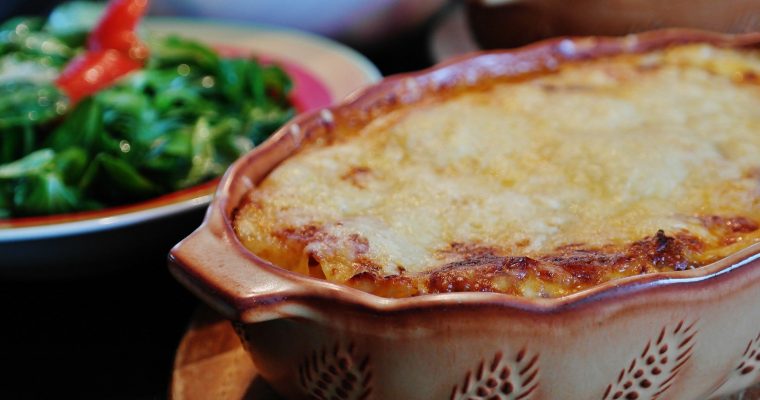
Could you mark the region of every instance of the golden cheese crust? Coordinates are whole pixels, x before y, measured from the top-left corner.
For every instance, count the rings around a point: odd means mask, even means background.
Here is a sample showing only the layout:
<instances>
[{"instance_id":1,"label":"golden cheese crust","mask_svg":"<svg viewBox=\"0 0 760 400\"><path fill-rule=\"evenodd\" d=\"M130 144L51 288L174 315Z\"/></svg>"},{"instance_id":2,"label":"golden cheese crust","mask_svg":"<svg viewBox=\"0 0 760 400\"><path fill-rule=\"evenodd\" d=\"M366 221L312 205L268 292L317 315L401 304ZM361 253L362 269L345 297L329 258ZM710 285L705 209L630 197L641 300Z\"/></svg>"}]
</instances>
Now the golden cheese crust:
<instances>
[{"instance_id":1,"label":"golden cheese crust","mask_svg":"<svg viewBox=\"0 0 760 400\"><path fill-rule=\"evenodd\" d=\"M277 167L248 195L235 214L234 227L242 243L255 254L285 268L389 297L460 291L493 291L528 297L561 297L620 277L702 267L760 240L760 54L752 50L721 49L705 44L687 44L645 54L623 55L563 64L554 72L492 82L473 89L430 98L379 116L360 129L339 131L332 139L312 142Z\"/></svg>"}]
</instances>

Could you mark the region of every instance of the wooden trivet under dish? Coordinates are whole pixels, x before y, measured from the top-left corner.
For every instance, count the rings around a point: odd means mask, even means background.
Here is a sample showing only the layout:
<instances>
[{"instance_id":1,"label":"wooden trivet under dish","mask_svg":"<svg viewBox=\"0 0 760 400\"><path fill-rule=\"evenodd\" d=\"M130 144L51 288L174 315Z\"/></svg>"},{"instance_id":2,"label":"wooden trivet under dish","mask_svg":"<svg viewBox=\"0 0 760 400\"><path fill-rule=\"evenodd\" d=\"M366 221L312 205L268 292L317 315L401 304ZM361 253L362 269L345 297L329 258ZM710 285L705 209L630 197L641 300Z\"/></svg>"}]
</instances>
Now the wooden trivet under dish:
<instances>
[{"instance_id":1,"label":"wooden trivet under dish","mask_svg":"<svg viewBox=\"0 0 760 400\"><path fill-rule=\"evenodd\" d=\"M190 327L182 339L175 356L170 395L173 400L204 400L208 399L225 400L282 400L258 374L256 369L229 322L206 307L201 307L195 314ZM760 400L760 383L745 391L717 400Z\"/></svg>"}]
</instances>

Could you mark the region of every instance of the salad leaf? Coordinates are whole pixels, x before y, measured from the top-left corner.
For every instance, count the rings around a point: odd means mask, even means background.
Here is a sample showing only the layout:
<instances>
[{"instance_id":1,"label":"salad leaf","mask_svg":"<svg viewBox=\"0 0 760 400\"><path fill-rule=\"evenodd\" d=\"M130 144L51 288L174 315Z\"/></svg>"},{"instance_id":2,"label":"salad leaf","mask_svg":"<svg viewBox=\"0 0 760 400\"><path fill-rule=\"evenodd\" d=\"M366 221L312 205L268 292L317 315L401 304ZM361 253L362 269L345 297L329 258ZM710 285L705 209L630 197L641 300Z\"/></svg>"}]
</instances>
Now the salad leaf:
<instances>
[{"instance_id":1,"label":"salad leaf","mask_svg":"<svg viewBox=\"0 0 760 400\"><path fill-rule=\"evenodd\" d=\"M27 82L37 84L42 84L51 83L58 75L59 71L55 66L40 62L38 59L31 58L19 53L11 53L4 56L0 57L0 83L10 83Z\"/></svg>"},{"instance_id":2,"label":"salad leaf","mask_svg":"<svg viewBox=\"0 0 760 400\"><path fill-rule=\"evenodd\" d=\"M46 141L47 146L56 150L61 151L73 146L79 147L90 150L98 149L96 148L99 135L103 132L102 121L102 111L99 103L93 99L88 99L78 104L76 108L55 128Z\"/></svg>"},{"instance_id":3,"label":"salad leaf","mask_svg":"<svg viewBox=\"0 0 760 400\"><path fill-rule=\"evenodd\" d=\"M56 171L51 171L46 173L30 175L19 180L16 187L13 199L14 210L17 214L24 215L33 215L53 213L64 213L73 211L79 209L80 197L80 193L76 190L66 185L60 175Z\"/></svg>"},{"instance_id":4,"label":"salad leaf","mask_svg":"<svg viewBox=\"0 0 760 400\"><path fill-rule=\"evenodd\" d=\"M107 180L108 185L116 192L123 191L126 196L141 197L145 195L154 195L159 193L159 188L148 179L144 177L131 165L123 160L105 153L102 153L97 156L96 160L102 168Z\"/></svg>"},{"instance_id":5,"label":"salad leaf","mask_svg":"<svg viewBox=\"0 0 760 400\"><path fill-rule=\"evenodd\" d=\"M153 57L149 60L148 69L179 68L190 73L194 67L196 69L195 73L213 73L216 69L221 59L217 53L207 46L198 42L185 39L174 35L154 39L147 41Z\"/></svg>"},{"instance_id":6,"label":"salad leaf","mask_svg":"<svg viewBox=\"0 0 760 400\"><path fill-rule=\"evenodd\" d=\"M86 151L79 147L70 147L56 155L54 159L54 168L59 171L61 176L66 184L75 188L88 165L90 159Z\"/></svg>"},{"instance_id":7,"label":"salad leaf","mask_svg":"<svg viewBox=\"0 0 760 400\"><path fill-rule=\"evenodd\" d=\"M37 32L42 28L44 21L38 17L31 17L24 16L12 18L0 25L0 49L3 49L0 53L4 53L22 44L24 39L33 32Z\"/></svg>"},{"instance_id":8,"label":"salad leaf","mask_svg":"<svg viewBox=\"0 0 760 400\"><path fill-rule=\"evenodd\" d=\"M212 130L208 122L205 118L199 118L191 135L191 140L193 155L191 162L191 167L186 177L178 183L178 188L185 188L197 184L210 177L221 175L227 167L219 162L214 144L215 137L220 132L217 130Z\"/></svg>"},{"instance_id":9,"label":"salad leaf","mask_svg":"<svg viewBox=\"0 0 760 400\"><path fill-rule=\"evenodd\" d=\"M52 163L55 157L54 151L50 149L40 149L30 154L25 157L10 163L0 166L0 179L4 179L21 178L28 175L33 175L40 172Z\"/></svg>"},{"instance_id":10,"label":"salad leaf","mask_svg":"<svg viewBox=\"0 0 760 400\"><path fill-rule=\"evenodd\" d=\"M16 128L28 125L42 125L58 117L65 111L67 104L61 92L51 84L38 84L27 81L11 81L9 82L0 82L0 135L4 134L8 128Z\"/></svg>"}]
</instances>

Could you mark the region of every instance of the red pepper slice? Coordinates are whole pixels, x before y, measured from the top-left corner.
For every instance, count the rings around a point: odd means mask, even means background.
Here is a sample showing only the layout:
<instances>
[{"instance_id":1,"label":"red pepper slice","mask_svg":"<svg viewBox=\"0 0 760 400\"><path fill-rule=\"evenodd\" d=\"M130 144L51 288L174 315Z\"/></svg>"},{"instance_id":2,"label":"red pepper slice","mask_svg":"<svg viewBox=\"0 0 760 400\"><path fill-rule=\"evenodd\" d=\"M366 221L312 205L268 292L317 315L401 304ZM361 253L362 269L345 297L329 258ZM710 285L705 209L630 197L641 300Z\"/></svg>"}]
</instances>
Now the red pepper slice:
<instances>
[{"instance_id":1,"label":"red pepper slice","mask_svg":"<svg viewBox=\"0 0 760 400\"><path fill-rule=\"evenodd\" d=\"M136 34L135 29L148 7L148 0L111 0L108 5L103 16L88 37L86 54L77 57L68 64L56 81L57 86L68 95L72 103L76 103L83 98L91 95L109 86L120 78L135 70L140 69L148 55L147 46L141 42Z\"/></svg>"},{"instance_id":2,"label":"red pepper slice","mask_svg":"<svg viewBox=\"0 0 760 400\"><path fill-rule=\"evenodd\" d=\"M88 50L95 51L110 49L115 49L124 52L130 52L134 46L141 46L142 44L136 34L135 29L148 8L148 0L112 0L109 4L97 26L93 30L88 38L87 44Z\"/></svg>"},{"instance_id":3,"label":"red pepper slice","mask_svg":"<svg viewBox=\"0 0 760 400\"><path fill-rule=\"evenodd\" d=\"M97 92L109 86L115 81L127 74L142 67L142 61L135 60L117 50L110 49L96 52L89 51L85 54L72 60L56 81L57 86L67 94L72 102L75 103L87 96Z\"/></svg>"}]
</instances>

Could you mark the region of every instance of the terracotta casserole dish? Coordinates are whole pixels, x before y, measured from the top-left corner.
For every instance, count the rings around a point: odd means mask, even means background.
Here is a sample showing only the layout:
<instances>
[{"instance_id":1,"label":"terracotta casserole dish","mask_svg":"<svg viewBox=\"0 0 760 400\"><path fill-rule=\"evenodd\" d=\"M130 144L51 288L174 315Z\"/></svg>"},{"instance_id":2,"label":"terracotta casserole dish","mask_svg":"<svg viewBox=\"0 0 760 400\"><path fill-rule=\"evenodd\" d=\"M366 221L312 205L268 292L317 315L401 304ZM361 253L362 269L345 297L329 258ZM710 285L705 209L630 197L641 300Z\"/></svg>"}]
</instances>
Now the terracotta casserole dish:
<instances>
[{"instance_id":1,"label":"terracotta casserole dish","mask_svg":"<svg viewBox=\"0 0 760 400\"><path fill-rule=\"evenodd\" d=\"M566 63L630 53L643 53L687 43L707 43L720 48L748 48L760 45L760 34L725 36L697 31L667 30L620 38L567 38L550 40L512 51L488 52L467 56L421 72L391 77L354 95L342 104L294 119L262 145L233 165L221 182L202 226L170 252L170 269L179 281L232 322L263 377L286 399L706 399L738 391L760 380L760 243L754 243L715 262L689 270L659 272L614 279L577 292L553 298L523 297L499 293L467 292L427 294L402 298L388 298L280 268L248 251L237 237L232 221L246 195L275 168L307 144L338 129L362 127L378 116L423 101L426 97L463 90L493 79L516 78L549 72Z\"/></svg>"}]
</instances>

